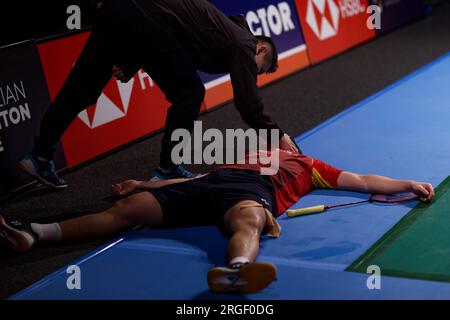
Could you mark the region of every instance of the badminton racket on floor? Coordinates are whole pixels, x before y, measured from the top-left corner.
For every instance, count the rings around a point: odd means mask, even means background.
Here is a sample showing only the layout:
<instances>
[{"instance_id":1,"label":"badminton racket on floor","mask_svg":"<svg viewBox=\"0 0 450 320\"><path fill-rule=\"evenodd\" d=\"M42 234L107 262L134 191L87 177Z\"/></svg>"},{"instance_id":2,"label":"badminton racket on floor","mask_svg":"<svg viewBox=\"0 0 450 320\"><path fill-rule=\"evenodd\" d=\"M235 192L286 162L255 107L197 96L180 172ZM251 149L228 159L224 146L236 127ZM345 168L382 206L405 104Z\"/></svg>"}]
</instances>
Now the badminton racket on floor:
<instances>
[{"instance_id":1,"label":"badminton racket on floor","mask_svg":"<svg viewBox=\"0 0 450 320\"><path fill-rule=\"evenodd\" d=\"M299 209L287 210L287 217L294 217L306 215L315 214L321 213L333 208L348 206L365 203L378 203L395 204L407 202L412 201L418 199L418 196L413 193L401 193L399 194L390 194L392 195L376 194L372 195L368 200L353 202L345 203L331 206L321 205L304 208Z\"/></svg>"}]
</instances>

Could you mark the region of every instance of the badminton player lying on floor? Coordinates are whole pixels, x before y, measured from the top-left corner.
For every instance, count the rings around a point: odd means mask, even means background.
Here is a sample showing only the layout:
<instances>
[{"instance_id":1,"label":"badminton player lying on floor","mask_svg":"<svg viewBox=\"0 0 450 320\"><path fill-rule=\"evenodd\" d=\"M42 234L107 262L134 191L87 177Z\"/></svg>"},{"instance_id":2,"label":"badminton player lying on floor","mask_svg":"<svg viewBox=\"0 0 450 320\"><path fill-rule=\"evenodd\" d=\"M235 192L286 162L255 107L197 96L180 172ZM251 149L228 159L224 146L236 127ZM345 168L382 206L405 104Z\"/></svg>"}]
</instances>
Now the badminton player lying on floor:
<instances>
[{"instance_id":1,"label":"badminton player lying on floor","mask_svg":"<svg viewBox=\"0 0 450 320\"><path fill-rule=\"evenodd\" d=\"M361 175L339 170L318 160L296 153L279 150L279 172L269 176L260 174L262 167L258 164L239 164L222 167L210 173L194 179L178 179L154 182L129 180L112 186L113 193L117 196L126 197L116 202L113 207L105 211L51 224L26 223L18 221L7 221L0 216L0 234L13 250L21 252L31 249L37 241L53 241L85 239L109 235L140 225L176 227L211 224L217 225L229 238L227 251L229 262L228 267L214 267L208 271L208 283L211 289L216 292L237 291L243 293L251 293L260 291L272 282L277 274L274 264L263 262L255 262L259 249L259 241L262 234L274 237L279 237L281 229L274 217L278 216L303 196L317 188L326 189L340 189L372 193L388 193L413 192L423 201L430 201L434 195L433 187L429 184L407 180L397 180L375 175ZM130 194L137 190L144 192Z\"/></svg>"}]
</instances>

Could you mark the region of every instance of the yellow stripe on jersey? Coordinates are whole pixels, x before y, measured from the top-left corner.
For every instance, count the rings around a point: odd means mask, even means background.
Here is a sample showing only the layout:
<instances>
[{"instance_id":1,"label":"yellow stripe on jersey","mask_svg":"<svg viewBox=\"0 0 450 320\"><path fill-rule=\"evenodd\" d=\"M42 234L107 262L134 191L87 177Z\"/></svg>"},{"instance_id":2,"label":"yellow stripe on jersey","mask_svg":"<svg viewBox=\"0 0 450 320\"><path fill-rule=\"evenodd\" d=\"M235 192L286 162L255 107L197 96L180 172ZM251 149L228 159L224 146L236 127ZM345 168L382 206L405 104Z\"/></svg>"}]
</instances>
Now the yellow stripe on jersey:
<instances>
[{"instance_id":1,"label":"yellow stripe on jersey","mask_svg":"<svg viewBox=\"0 0 450 320\"><path fill-rule=\"evenodd\" d=\"M312 182L315 188L324 189L334 189L332 185L322 177L318 171L314 168L312 170Z\"/></svg>"}]
</instances>

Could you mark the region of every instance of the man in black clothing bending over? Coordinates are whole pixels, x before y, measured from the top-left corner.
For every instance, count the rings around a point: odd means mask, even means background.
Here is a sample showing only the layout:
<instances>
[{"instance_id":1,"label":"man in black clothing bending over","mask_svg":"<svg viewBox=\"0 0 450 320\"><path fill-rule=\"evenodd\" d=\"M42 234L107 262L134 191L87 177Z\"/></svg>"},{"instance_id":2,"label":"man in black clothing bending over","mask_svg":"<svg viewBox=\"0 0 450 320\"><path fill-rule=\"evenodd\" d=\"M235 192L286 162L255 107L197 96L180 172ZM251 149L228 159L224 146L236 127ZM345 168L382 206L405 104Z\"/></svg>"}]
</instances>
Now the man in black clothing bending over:
<instances>
[{"instance_id":1,"label":"man in black clothing bending over","mask_svg":"<svg viewBox=\"0 0 450 320\"><path fill-rule=\"evenodd\" d=\"M55 145L72 122L80 112L95 102L112 75L125 82L142 67L158 85L171 105L167 114L159 168L153 171L153 177L157 179L180 178L191 178L192 174L182 167L172 163L171 152L176 142L171 141L172 132L178 128L192 131L204 98L205 90L197 70L209 73L230 73L234 94L235 105L245 122L251 127L257 129L280 129L264 112L262 100L258 94L257 75L275 71L277 67L277 51L269 37L254 37L243 17L228 17L206 0L108 0L101 6L91 34L82 52L65 83L42 120L39 136L36 140L34 150L19 163L19 167L51 187L63 188L68 186L57 174L52 161ZM295 143L280 130L280 148L297 152Z\"/></svg>"}]
</instances>

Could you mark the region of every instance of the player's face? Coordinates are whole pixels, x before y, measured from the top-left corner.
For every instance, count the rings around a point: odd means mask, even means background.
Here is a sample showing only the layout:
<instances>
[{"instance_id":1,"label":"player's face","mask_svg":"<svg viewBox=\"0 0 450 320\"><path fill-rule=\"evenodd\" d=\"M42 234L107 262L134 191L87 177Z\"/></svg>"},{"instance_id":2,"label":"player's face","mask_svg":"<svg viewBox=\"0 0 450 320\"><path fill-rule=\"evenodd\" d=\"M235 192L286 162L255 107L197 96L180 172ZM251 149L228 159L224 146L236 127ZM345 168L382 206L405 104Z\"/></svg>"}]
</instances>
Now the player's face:
<instances>
[{"instance_id":1,"label":"player's face","mask_svg":"<svg viewBox=\"0 0 450 320\"><path fill-rule=\"evenodd\" d=\"M270 68L270 63L269 63L265 62L267 63L262 63L261 66L258 66L258 75L260 75L266 73L267 73L267 72Z\"/></svg>"}]
</instances>

